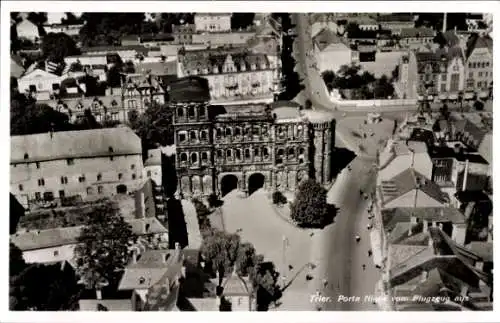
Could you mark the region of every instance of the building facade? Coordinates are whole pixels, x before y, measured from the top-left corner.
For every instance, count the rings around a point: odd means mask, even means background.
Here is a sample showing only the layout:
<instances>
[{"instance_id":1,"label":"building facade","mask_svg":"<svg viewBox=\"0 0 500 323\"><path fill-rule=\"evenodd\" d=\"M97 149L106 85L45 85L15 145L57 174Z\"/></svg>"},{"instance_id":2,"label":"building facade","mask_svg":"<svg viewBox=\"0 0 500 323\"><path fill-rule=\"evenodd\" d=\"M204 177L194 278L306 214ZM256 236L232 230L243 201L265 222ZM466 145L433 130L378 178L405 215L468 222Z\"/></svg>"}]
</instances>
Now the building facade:
<instances>
[{"instance_id":1,"label":"building facade","mask_svg":"<svg viewBox=\"0 0 500 323\"><path fill-rule=\"evenodd\" d=\"M165 102L166 91L160 78L149 75L137 74L127 74L124 78L122 85L122 98L123 106L127 111L131 111L135 110L138 114L142 114L145 110L155 102L158 104L164 104Z\"/></svg>"},{"instance_id":2,"label":"building facade","mask_svg":"<svg viewBox=\"0 0 500 323\"><path fill-rule=\"evenodd\" d=\"M174 118L176 153L176 165L178 181L178 191L184 195L208 195L213 193L224 195L234 189L239 189L250 194L261 187L271 190L295 190L299 182L311 177L324 184L331 182L331 154L334 144L334 120L328 116L315 114L311 111L299 111L299 107L293 105L269 108L264 105L230 106L211 106L204 103L179 103L170 107L175 109Z\"/></svg>"},{"instance_id":3,"label":"building facade","mask_svg":"<svg viewBox=\"0 0 500 323\"><path fill-rule=\"evenodd\" d=\"M231 18L232 14L227 12L225 13L221 12L219 13L196 13L194 18L195 30L198 32L227 32L231 31Z\"/></svg>"},{"instance_id":4,"label":"building facade","mask_svg":"<svg viewBox=\"0 0 500 323\"><path fill-rule=\"evenodd\" d=\"M251 52L244 48L219 48L213 49L186 51L179 51L179 77L198 75L208 80L211 99L213 103L218 103L247 100L267 100L272 103L273 95L279 84L277 60L271 59L265 54L255 53Z\"/></svg>"},{"instance_id":5,"label":"building facade","mask_svg":"<svg viewBox=\"0 0 500 323\"><path fill-rule=\"evenodd\" d=\"M487 97L492 88L493 78L493 40L487 36L471 36L474 37L470 42L466 54L466 91L475 93L483 97Z\"/></svg>"},{"instance_id":6,"label":"building facade","mask_svg":"<svg viewBox=\"0 0 500 323\"><path fill-rule=\"evenodd\" d=\"M60 198L79 196L83 199L93 199L136 190L142 182L143 163L140 138L130 129L126 127L48 133L11 137L10 187L11 193L26 207L33 204L53 201Z\"/></svg>"}]
</instances>

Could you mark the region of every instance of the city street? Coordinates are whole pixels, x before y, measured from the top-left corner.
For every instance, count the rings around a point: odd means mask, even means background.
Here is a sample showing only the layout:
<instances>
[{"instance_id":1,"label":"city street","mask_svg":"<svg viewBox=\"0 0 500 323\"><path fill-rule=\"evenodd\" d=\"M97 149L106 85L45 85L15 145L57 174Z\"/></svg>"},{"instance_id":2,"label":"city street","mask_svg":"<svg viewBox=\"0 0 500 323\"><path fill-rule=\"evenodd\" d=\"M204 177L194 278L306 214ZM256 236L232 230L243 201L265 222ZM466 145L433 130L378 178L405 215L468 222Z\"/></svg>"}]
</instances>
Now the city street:
<instances>
[{"instance_id":1,"label":"city street","mask_svg":"<svg viewBox=\"0 0 500 323\"><path fill-rule=\"evenodd\" d=\"M345 169L338 175L337 180L328 193L328 202L340 208L339 212L334 223L323 230L321 234L321 245L318 249L322 251L318 265L318 274L329 283L325 289L322 281L317 282L316 288L321 291L321 295L329 297L330 302L313 304L318 305L324 310L377 310L376 305L371 302L364 302L364 296L373 296L376 283L380 277L380 272L374 266L367 252L371 249L369 232L367 228L368 220L366 210L367 203L359 193L360 188L367 191L375 186L375 173L370 171L373 160L356 157L351 164L352 170ZM361 301L339 302L339 297L350 297L359 296ZM356 244L355 235L361 236L360 242ZM364 263L367 269L361 268Z\"/></svg>"}]
</instances>

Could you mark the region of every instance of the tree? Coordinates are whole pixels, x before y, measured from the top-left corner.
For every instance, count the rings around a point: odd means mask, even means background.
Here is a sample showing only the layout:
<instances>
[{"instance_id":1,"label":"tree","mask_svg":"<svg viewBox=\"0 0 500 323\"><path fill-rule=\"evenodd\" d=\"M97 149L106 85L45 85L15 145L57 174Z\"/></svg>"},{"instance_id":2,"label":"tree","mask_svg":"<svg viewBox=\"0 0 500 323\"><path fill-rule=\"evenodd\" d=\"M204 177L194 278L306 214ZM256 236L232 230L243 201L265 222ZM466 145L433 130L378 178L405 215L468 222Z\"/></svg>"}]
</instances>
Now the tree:
<instances>
[{"instance_id":1,"label":"tree","mask_svg":"<svg viewBox=\"0 0 500 323\"><path fill-rule=\"evenodd\" d=\"M243 13L233 13L231 17L231 28L234 30L245 29L248 27L253 25L253 21L255 16L255 13L245 12Z\"/></svg>"},{"instance_id":2,"label":"tree","mask_svg":"<svg viewBox=\"0 0 500 323\"><path fill-rule=\"evenodd\" d=\"M50 33L43 38L41 48L44 56L49 60L58 63L63 62L65 57L80 54L80 50L76 47L76 43L71 37L64 33Z\"/></svg>"},{"instance_id":3,"label":"tree","mask_svg":"<svg viewBox=\"0 0 500 323\"><path fill-rule=\"evenodd\" d=\"M336 76L334 72L330 70L325 70L327 71L323 71L321 75L329 92L331 92L334 87L333 86Z\"/></svg>"},{"instance_id":4,"label":"tree","mask_svg":"<svg viewBox=\"0 0 500 323\"><path fill-rule=\"evenodd\" d=\"M203 259L212 266L208 267L213 273L217 273L219 278L218 285L220 288L223 282L223 278L231 273L234 269L241 275L246 276L251 272L251 268L257 264L258 257L256 255L254 247L249 243L242 243L239 235L217 230L210 230L204 237L201 252Z\"/></svg>"},{"instance_id":5,"label":"tree","mask_svg":"<svg viewBox=\"0 0 500 323\"><path fill-rule=\"evenodd\" d=\"M118 284L121 274L129 260L129 248L136 242L137 238L133 233L130 227L119 213L118 207L110 203L107 203L96 206L92 217L88 217L86 225L82 230L78 240L80 244L75 249L75 255L77 266L77 273L87 288L92 289L96 288L99 284L104 283L114 286Z\"/></svg>"},{"instance_id":6,"label":"tree","mask_svg":"<svg viewBox=\"0 0 500 323\"><path fill-rule=\"evenodd\" d=\"M196 211L198 222L199 227L201 232L206 232L204 231L210 230L211 226L209 217L208 217L211 213L211 212L205 205L205 204L198 199L194 198L193 200L192 198L192 204L193 202Z\"/></svg>"},{"instance_id":7,"label":"tree","mask_svg":"<svg viewBox=\"0 0 500 323\"><path fill-rule=\"evenodd\" d=\"M126 61L122 69L124 73L130 74L135 73L135 66L133 62L131 61Z\"/></svg>"},{"instance_id":8,"label":"tree","mask_svg":"<svg viewBox=\"0 0 500 323\"><path fill-rule=\"evenodd\" d=\"M137 35L141 33L143 24L145 23L144 18L145 17L144 13L107 13L87 12L82 14L81 19L85 22L84 26L80 31L80 36L83 46L108 45L119 44L122 35Z\"/></svg>"},{"instance_id":9,"label":"tree","mask_svg":"<svg viewBox=\"0 0 500 323\"><path fill-rule=\"evenodd\" d=\"M27 17L27 19L33 23L38 26L41 26L46 23L48 19L47 16L47 12L30 12Z\"/></svg>"},{"instance_id":10,"label":"tree","mask_svg":"<svg viewBox=\"0 0 500 323\"><path fill-rule=\"evenodd\" d=\"M280 191L276 191L272 194L273 204L278 205L286 204L287 203L287 199Z\"/></svg>"},{"instance_id":11,"label":"tree","mask_svg":"<svg viewBox=\"0 0 500 323\"><path fill-rule=\"evenodd\" d=\"M51 131L64 131L73 130L73 125L69 123L69 119L67 115L56 111L46 104L38 104L33 100L21 94L15 97L11 102L11 135L24 135L42 133L47 133Z\"/></svg>"},{"instance_id":12,"label":"tree","mask_svg":"<svg viewBox=\"0 0 500 323\"><path fill-rule=\"evenodd\" d=\"M61 19L61 23L64 24L69 25L76 24L80 24L84 22L79 18L76 17L73 13L69 12L65 12L66 17L64 17Z\"/></svg>"},{"instance_id":13,"label":"tree","mask_svg":"<svg viewBox=\"0 0 500 323\"><path fill-rule=\"evenodd\" d=\"M135 122L130 121L131 126L143 141L143 149L150 149L155 148L159 145L164 146L174 144L174 132L172 122L172 110L165 106L157 103L153 101L151 105L146 110Z\"/></svg>"},{"instance_id":14,"label":"tree","mask_svg":"<svg viewBox=\"0 0 500 323\"><path fill-rule=\"evenodd\" d=\"M9 276L12 277L16 276L24 270L27 266L23 257L22 251L14 244L11 242L9 246Z\"/></svg>"},{"instance_id":15,"label":"tree","mask_svg":"<svg viewBox=\"0 0 500 323\"><path fill-rule=\"evenodd\" d=\"M250 276L252 283L254 292L256 297L257 307L257 311L267 311L271 303L276 301L280 299L282 295L282 291L278 284L279 274L275 269L274 263L268 262L262 262L261 260L253 270Z\"/></svg>"},{"instance_id":16,"label":"tree","mask_svg":"<svg viewBox=\"0 0 500 323\"><path fill-rule=\"evenodd\" d=\"M387 76L383 75L375 82L374 93L374 97L378 99L386 99L389 97L393 96L394 92L394 88L393 86L387 77Z\"/></svg>"},{"instance_id":17,"label":"tree","mask_svg":"<svg viewBox=\"0 0 500 323\"><path fill-rule=\"evenodd\" d=\"M66 262L62 267L60 263L50 265L40 264L34 264L29 266L18 275L11 279L10 290L10 304L11 310L57 311L74 309L81 289L77 286L77 280L73 270Z\"/></svg>"},{"instance_id":18,"label":"tree","mask_svg":"<svg viewBox=\"0 0 500 323\"><path fill-rule=\"evenodd\" d=\"M294 201L291 206L291 218L296 222L299 227L316 228L324 227L328 222L328 208L326 196L326 190L318 183L312 179L308 179L300 184Z\"/></svg>"}]
</instances>

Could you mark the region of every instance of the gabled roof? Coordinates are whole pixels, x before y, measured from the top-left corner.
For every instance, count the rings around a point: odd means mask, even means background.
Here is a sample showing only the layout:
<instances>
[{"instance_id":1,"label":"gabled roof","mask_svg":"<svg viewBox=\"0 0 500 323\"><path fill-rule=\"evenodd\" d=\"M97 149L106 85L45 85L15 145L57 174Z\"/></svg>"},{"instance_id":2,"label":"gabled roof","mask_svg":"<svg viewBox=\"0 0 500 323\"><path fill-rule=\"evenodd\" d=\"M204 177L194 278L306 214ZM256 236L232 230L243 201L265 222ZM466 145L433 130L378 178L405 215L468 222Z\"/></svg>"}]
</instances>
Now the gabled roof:
<instances>
[{"instance_id":1,"label":"gabled roof","mask_svg":"<svg viewBox=\"0 0 500 323\"><path fill-rule=\"evenodd\" d=\"M489 53L493 53L493 39L488 36L480 36L476 34L471 36L471 39L467 42L466 55L467 60L476 48L486 48L491 52Z\"/></svg>"},{"instance_id":2,"label":"gabled roof","mask_svg":"<svg viewBox=\"0 0 500 323\"><path fill-rule=\"evenodd\" d=\"M413 190L417 189L422 192L441 203L446 203L447 201L446 195L442 192L439 186L435 183L427 179L421 174L416 171L412 168L409 168L387 181L382 181L381 188L383 196L383 203L385 204Z\"/></svg>"},{"instance_id":3,"label":"gabled roof","mask_svg":"<svg viewBox=\"0 0 500 323\"><path fill-rule=\"evenodd\" d=\"M399 208L394 208L382 210L382 217L385 230L392 230L397 223L404 222L409 222L412 216L422 221L425 220L429 222L450 222L456 224L461 223L465 223L465 216L459 211L461 210L451 207L419 207L415 208L411 207L397 207Z\"/></svg>"},{"instance_id":4,"label":"gabled roof","mask_svg":"<svg viewBox=\"0 0 500 323\"><path fill-rule=\"evenodd\" d=\"M329 28L325 28L317 34L313 39L314 44L316 44L316 45L320 51L324 50L328 47L333 44L343 44L345 45L342 39L338 36L331 30Z\"/></svg>"},{"instance_id":5,"label":"gabled roof","mask_svg":"<svg viewBox=\"0 0 500 323\"><path fill-rule=\"evenodd\" d=\"M119 127L117 128L108 128L77 131L71 131L37 134L11 137L11 163L22 163L72 158L97 157L102 156L142 154L141 140L129 127Z\"/></svg>"}]
</instances>

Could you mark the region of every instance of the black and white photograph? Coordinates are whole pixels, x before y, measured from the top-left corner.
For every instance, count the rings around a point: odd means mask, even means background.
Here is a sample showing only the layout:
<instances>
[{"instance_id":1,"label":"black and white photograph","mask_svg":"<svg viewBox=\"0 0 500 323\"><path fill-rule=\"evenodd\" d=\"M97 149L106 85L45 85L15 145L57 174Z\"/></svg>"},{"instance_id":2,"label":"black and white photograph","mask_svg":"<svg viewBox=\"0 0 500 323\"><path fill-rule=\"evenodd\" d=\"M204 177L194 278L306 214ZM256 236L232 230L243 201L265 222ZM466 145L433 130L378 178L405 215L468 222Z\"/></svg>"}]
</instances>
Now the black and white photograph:
<instances>
[{"instance_id":1,"label":"black and white photograph","mask_svg":"<svg viewBox=\"0 0 500 323\"><path fill-rule=\"evenodd\" d=\"M313 4L301 11L283 5L280 10L248 12L253 6L223 7L224 1L210 2L215 11L180 10L166 4L141 8L120 12L119 2L108 1L106 7L96 3L92 11L74 10L68 2L58 11L9 10L10 19L9 47L2 46L2 59L10 55L10 83L4 74L1 82L10 86L10 145L4 144L9 163L9 280L8 311L215 312L359 311L422 312L453 311L493 311L493 11L458 11L450 1L446 11L415 12L383 10L367 13L360 4L357 11L315 12ZM9 25L2 12L2 35Z\"/></svg>"}]
</instances>

